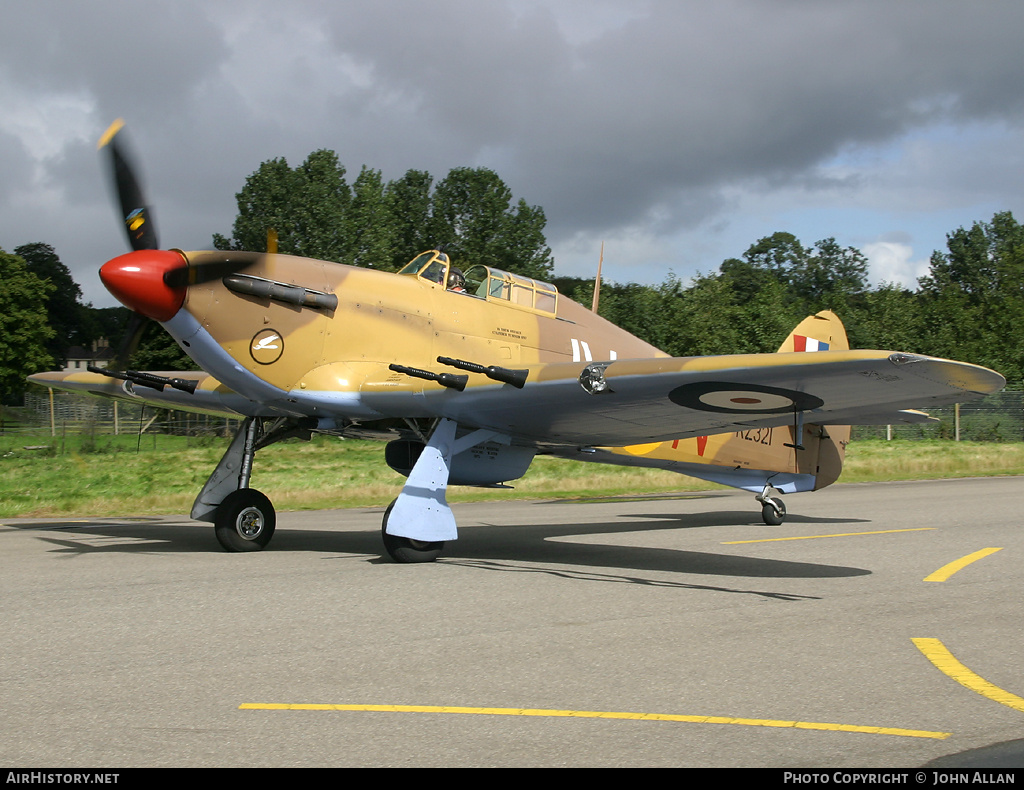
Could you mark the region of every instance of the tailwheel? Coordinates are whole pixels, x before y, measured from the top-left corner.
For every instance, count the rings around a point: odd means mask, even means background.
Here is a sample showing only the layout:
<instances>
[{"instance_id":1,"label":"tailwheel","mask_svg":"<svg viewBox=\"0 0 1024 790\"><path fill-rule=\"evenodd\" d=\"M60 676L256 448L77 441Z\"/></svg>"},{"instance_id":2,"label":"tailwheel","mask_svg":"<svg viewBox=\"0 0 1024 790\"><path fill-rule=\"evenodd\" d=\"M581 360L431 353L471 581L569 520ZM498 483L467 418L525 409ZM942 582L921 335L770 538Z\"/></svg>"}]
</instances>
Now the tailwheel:
<instances>
[{"instance_id":1,"label":"tailwheel","mask_svg":"<svg viewBox=\"0 0 1024 790\"><path fill-rule=\"evenodd\" d=\"M245 488L236 490L227 496L217 508L215 514L215 534L222 547L229 552L244 552L259 551L267 546L274 534L276 523L275 511L269 499L256 489Z\"/></svg>"},{"instance_id":2,"label":"tailwheel","mask_svg":"<svg viewBox=\"0 0 1024 790\"><path fill-rule=\"evenodd\" d=\"M766 525L773 526L778 526L782 524L786 515L786 509L785 505L781 499L777 497L770 497L763 500L762 513L762 518Z\"/></svg>"},{"instance_id":3,"label":"tailwheel","mask_svg":"<svg viewBox=\"0 0 1024 790\"><path fill-rule=\"evenodd\" d=\"M397 563L422 563L435 561L445 546L445 541L430 542L426 541L420 541L387 533L388 521L396 501L394 499L386 510L382 522L382 537L386 553Z\"/></svg>"}]
</instances>

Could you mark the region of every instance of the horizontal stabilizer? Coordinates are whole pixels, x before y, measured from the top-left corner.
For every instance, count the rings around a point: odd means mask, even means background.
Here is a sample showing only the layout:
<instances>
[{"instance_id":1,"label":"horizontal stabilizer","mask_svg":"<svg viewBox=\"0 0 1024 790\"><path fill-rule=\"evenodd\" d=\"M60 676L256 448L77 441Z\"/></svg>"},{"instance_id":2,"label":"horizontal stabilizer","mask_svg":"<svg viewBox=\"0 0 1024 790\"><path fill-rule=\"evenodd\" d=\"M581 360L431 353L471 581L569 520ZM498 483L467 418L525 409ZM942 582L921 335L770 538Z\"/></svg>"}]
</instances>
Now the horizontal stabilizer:
<instances>
[{"instance_id":1,"label":"horizontal stabilizer","mask_svg":"<svg viewBox=\"0 0 1024 790\"><path fill-rule=\"evenodd\" d=\"M923 411L908 409L891 412L865 413L846 418L842 424L849 425L893 425L924 424L938 422L938 418L933 417ZM814 423L824 425L841 424L831 420L813 419Z\"/></svg>"}]
</instances>

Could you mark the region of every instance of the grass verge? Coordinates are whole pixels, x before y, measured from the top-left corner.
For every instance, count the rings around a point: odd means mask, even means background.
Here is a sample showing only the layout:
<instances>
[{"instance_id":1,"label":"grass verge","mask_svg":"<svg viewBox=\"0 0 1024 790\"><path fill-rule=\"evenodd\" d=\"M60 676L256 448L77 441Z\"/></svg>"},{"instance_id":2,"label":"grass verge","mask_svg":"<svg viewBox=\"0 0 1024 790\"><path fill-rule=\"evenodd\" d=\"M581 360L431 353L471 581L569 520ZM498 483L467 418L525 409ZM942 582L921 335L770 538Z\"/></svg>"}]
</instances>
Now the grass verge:
<instances>
[{"instance_id":1,"label":"grass verge","mask_svg":"<svg viewBox=\"0 0 1024 790\"><path fill-rule=\"evenodd\" d=\"M225 449L227 440L161 436L142 437L68 437L50 440L0 436L0 517L109 516L188 513L195 497ZM278 511L350 507L382 507L398 494L404 479L384 465L382 443L318 437L311 442L283 442L258 453L251 485L269 494ZM1024 474L1024 443L1001 444L937 440L903 441L868 440L851 444L840 483ZM527 475L512 490L453 487L448 494L451 502L548 498L578 498L722 489L716 485L664 471L607 466L538 456Z\"/></svg>"}]
</instances>

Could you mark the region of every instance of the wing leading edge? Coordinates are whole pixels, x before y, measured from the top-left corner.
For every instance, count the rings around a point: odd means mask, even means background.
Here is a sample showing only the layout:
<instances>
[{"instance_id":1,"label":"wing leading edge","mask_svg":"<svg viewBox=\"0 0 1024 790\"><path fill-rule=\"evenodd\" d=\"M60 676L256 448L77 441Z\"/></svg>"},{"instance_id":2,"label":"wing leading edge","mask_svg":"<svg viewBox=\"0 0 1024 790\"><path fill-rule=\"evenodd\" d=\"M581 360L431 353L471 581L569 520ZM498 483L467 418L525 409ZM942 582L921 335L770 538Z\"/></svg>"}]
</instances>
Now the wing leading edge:
<instances>
[{"instance_id":1,"label":"wing leading edge","mask_svg":"<svg viewBox=\"0 0 1024 790\"><path fill-rule=\"evenodd\" d=\"M181 410L233 419L263 413L256 404L227 388L212 376L204 372L165 372L152 374L168 378L172 377L196 382L195 392L191 393L168 387L161 390L91 372L43 372L28 377L29 381L45 387L163 408Z\"/></svg>"}]
</instances>

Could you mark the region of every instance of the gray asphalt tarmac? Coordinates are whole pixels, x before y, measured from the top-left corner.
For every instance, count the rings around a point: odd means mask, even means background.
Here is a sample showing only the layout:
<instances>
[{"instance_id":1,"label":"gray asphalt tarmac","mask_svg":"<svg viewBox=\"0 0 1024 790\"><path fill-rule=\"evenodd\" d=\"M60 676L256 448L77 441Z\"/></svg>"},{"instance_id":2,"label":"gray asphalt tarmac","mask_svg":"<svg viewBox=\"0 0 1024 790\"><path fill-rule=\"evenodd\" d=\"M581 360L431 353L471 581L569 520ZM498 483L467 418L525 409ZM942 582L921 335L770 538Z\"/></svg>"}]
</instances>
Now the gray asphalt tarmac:
<instances>
[{"instance_id":1,"label":"gray asphalt tarmac","mask_svg":"<svg viewBox=\"0 0 1024 790\"><path fill-rule=\"evenodd\" d=\"M0 764L24 767L251 766L676 766L820 768L1024 766L1024 623L1021 517L1024 477L834 487L821 492L785 497L790 514L782 527L765 527L751 495L730 492L644 500L456 505L461 535L433 565L398 565L381 558L380 508L279 514L278 533L266 552L241 555L221 552L210 526L180 518L5 520L0 527L0 737ZM924 580L951 562L987 550L940 582Z\"/></svg>"}]
</instances>

